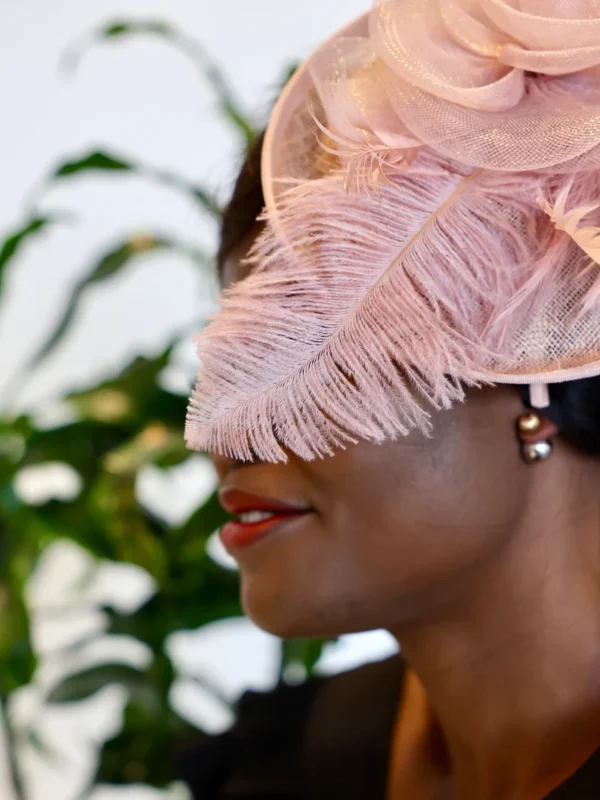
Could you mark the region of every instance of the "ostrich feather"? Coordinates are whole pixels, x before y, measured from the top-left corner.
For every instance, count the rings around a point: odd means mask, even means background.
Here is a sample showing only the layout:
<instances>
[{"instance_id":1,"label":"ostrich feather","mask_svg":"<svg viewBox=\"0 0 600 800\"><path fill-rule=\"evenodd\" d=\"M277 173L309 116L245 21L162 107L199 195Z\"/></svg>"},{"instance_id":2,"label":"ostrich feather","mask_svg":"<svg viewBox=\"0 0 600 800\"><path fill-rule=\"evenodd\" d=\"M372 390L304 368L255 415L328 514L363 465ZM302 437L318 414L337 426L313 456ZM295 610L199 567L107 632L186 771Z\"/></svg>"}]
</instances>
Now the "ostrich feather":
<instances>
[{"instance_id":1,"label":"ostrich feather","mask_svg":"<svg viewBox=\"0 0 600 800\"><path fill-rule=\"evenodd\" d=\"M373 132L354 127L345 135L334 131L322 123L314 110L312 116L315 125L322 135L319 139L319 147L345 169L345 186L347 191L353 190L368 193L376 191L381 182L388 181L394 174L407 169L421 145L414 137L395 135L393 143L381 141Z\"/></svg>"},{"instance_id":2,"label":"ostrich feather","mask_svg":"<svg viewBox=\"0 0 600 800\"><path fill-rule=\"evenodd\" d=\"M543 197L538 197L538 202L543 211L547 214L556 230L566 233L575 244L589 256L593 263L589 265L588 270L600 267L600 227L580 227L582 220L589 214L600 208L600 202L584 204L567 211L567 202L573 187L573 181L569 181L559 192L553 205ZM581 309L580 317L594 307L600 298L600 274L587 293L586 297Z\"/></svg>"},{"instance_id":3,"label":"ostrich feather","mask_svg":"<svg viewBox=\"0 0 600 800\"><path fill-rule=\"evenodd\" d=\"M251 275L224 293L222 309L197 340L202 369L189 408L185 437L192 448L218 452L244 460L285 461L290 450L306 460L324 456L361 438L376 442L406 434L414 426L428 433L431 427L429 408L447 408L464 397L464 384L475 384L483 362L493 354L481 335L515 289L514 264L531 258L531 252L508 219L523 182L450 163L430 152L421 151L409 169L379 187L377 197L345 191L344 172L291 187L281 198L278 213L256 244L250 258L258 265ZM499 191L507 202L498 202Z\"/></svg>"}]
</instances>

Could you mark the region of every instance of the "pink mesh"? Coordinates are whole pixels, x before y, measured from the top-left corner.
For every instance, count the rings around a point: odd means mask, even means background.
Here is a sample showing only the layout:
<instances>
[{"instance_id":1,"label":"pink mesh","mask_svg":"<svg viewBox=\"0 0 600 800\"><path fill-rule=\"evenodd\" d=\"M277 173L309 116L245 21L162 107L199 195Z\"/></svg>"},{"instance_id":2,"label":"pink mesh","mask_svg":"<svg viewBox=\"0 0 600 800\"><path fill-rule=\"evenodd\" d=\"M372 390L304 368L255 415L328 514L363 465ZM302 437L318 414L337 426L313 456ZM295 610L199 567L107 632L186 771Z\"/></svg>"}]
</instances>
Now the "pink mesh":
<instances>
[{"instance_id":1,"label":"pink mesh","mask_svg":"<svg viewBox=\"0 0 600 800\"><path fill-rule=\"evenodd\" d=\"M290 450L309 460L363 437L376 442L407 433L413 426L431 432L430 408L447 408L464 398L464 386L485 383L526 383L540 385L600 374L600 0L378 0L372 10L323 45L296 74L280 100L267 131L263 163L267 227L253 251L253 274L224 294L222 309L198 340L202 368L189 410L186 435L190 447L217 451L243 459L284 460Z\"/></svg>"}]
</instances>

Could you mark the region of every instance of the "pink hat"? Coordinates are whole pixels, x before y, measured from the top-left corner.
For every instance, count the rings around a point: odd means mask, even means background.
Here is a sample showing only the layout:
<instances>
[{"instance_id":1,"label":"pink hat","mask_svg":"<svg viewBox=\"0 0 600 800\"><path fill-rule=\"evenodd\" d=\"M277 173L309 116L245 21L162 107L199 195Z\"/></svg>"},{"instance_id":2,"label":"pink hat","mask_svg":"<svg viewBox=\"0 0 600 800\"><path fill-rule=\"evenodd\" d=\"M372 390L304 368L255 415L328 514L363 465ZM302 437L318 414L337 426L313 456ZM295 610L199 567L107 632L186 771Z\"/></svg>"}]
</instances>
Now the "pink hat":
<instances>
[{"instance_id":1,"label":"pink hat","mask_svg":"<svg viewBox=\"0 0 600 800\"><path fill-rule=\"evenodd\" d=\"M288 450L308 460L362 438L377 442L404 434L414 427L431 432L430 412L464 399L464 386L499 383L531 384L533 405L548 405L547 384L600 375L600 1L582 0L378 0L374 8L321 46L292 78L274 111L265 139L262 180L266 201L266 228L252 250L253 273L223 294L222 308L198 339L201 370L188 412L186 438L189 446L247 460L284 461Z\"/></svg>"}]
</instances>

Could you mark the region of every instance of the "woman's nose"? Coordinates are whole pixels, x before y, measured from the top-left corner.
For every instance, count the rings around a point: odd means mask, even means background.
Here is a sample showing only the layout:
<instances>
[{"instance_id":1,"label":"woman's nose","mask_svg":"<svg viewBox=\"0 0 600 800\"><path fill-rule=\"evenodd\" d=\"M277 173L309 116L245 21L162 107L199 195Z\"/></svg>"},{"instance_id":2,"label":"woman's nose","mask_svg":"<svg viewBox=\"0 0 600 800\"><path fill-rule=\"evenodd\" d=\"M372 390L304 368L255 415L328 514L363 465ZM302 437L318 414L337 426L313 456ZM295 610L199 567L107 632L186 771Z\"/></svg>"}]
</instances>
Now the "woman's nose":
<instances>
[{"instance_id":1,"label":"woman's nose","mask_svg":"<svg viewBox=\"0 0 600 800\"><path fill-rule=\"evenodd\" d=\"M260 463L260 461L255 455L252 459L246 460L242 460L219 454L213 453L209 453L209 456L215 468L220 482L222 482L227 474L244 466Z\"/></svg>"},{"instance_id":2,"label":"woman's nose","mask_svg":"<svg viewBox=\"0 0 600 800\"><path fill-rule=\"evenodd\" d=\"M209 456L215 468L220 482L222 482L227 474L236 468L242 463L237 460L226 456L213 453L210 453Z\"/></svg>"}]
</instances>

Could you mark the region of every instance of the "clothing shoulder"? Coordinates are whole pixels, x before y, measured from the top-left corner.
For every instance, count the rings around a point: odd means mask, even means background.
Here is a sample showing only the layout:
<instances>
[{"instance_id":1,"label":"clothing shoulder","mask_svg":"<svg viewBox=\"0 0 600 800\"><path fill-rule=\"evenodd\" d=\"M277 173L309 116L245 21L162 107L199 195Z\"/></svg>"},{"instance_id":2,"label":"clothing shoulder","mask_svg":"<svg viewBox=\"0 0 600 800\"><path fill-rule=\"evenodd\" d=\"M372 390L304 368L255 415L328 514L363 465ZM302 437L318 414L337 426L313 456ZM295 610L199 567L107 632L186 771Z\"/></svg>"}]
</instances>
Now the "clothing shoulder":
<instances>
[{"instance_id":1,"label":"clothing shoulder","mask_svg":"<svg viewBox=\"0 0 600 800\"><path fill-rule=\"evenodd\" d=\"M401 684L402 666L398 656L385 661L373 663L331 678L315 678L299 686L280 685L268 693L247 692L239 702L235 725L222 736L203 738L180 754L181 773L196 800L214 800L252 797L291 800L316 796L313 786L321 786L325 798L329 774L338 774L336 764L358 756L359 778L368 780L367 773L378 770L372 754L387 751ZM349 782L356 783L348 773Z\"/></svg>"}]
</instances>

